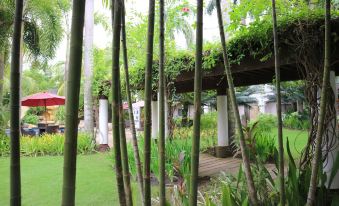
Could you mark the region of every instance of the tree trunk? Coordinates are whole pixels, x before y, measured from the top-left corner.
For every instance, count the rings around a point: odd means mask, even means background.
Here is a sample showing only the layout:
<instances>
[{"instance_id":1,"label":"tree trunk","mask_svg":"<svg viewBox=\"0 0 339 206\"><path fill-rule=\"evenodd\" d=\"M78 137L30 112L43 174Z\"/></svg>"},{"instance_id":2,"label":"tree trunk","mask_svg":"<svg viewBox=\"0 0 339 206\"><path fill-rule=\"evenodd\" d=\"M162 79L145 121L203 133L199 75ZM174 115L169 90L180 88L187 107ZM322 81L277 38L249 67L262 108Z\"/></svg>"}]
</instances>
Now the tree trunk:
<instances>
[{"instance_id":1,"label":"tree trunk","mask_svg":"<svg viewBox=\"0 0 339 206\"><path fill-rule=\"evenodd\" d=\"M128 104L128 108L130 124L130 128L132 135L132 141L134 153L135 162L137 170L137 177L142 200L142 204L145 205L144 196L143 180L142 171L142 167L139 154L138 142L136 132L134 119L132 102L130 86L129 79L128 63L127 48L126 36L125 19L125 7L123 4L123 8L122 13L123 11L122 20L122 41L123 51L124 65L125 77L126 93Z\"/></svg>"},{"instance_id":2,"label":"tree trunk","mask_svg":"<svg viewBox=\"0 0 339 206\"><path fill-rule=\"evenodd\" d=\"M326 109L326 102L328 94L327 89L330 85L329 81L330 67L330 41L331 43L330 34L330 5L330 0L325 0L325 34L324 49L325 53L324 58L324 66L323 79L321 91L320 108L317 131L315 153L312 166L312 170L309 190L307 200L306 206L313 206L315 202L315 195L317 187L318 179L318 172L321 165L322 157L321 144L322 146L322 138L324 129Z\"/></svg>"},{"instance_id":3,"label":"tree trunk","mask_svg":"<svg viewBox=\"0 0 339 206\"><path fill-rule=\"evenodd\" d=\"M16 0L15 18L14 23L14 31L12 41L11 68L10 90L11 94L10 99L10 107L11 116L10 121L11 129L10 134L11 138L10 145L11 152L10 153L10 206L21 206L21 189L20 154L20 52L22 27L21 26L22 22L23 4L23 0Z\"/></svg>"},{"instance_id":4,"label":"tree trunk","mask_svg":"<svg viewBox=\"0 0 339 206\"><path fill-rule=\"evenodd\" d=\"M280 61L278 44L277 25L276 8L275 4L275 0L272 0L272 12L273 28L274 46L275 62L275 66L276 88L276 92L277 102L276 106L277 108L278 130L278 140L279 162L279 170L280 192L280 205L283 206L285 205L285 194L284 167L284 150L283 146L282 117L281 98L280 77Z\"/></svg>"},{"instance_id":5,"label":"tree trunk","mask_svg":"<svg viewBox=\"0 0 339 206\"><path fill-rule=\"evenodd\" d=\"M122 105L121 85L121 82L119 81L119 87L118 85L119 93L119 119L120 139L121 154L122 164L123 176L124 184L124 188L126 196L126 205L128 206L132 206L133 204L133 200L131 187L130 182L130 176L128 159L128 155L126 139L125 128L124 113ZM120 73L119 75L119 79L120 79Z\"/></svg>"},{"instance_id":6,"label":"tree trunk","mask_svg":"<svg viewBox=\"0 0 339 206\"><path fill-rule=\"evenodd\" d=\"M160 21L159 50L159 55L160 59L159 64L159 117L159 139L158 143L159 159L159 192L160 206L165 206L166 202L166 198L165 167L165 163L166 159L165 154L165 79L164 68L165 52L165 48L164 41L165 43L164 29L165 31L164 24L164 0L160 0L159 5L160 9L159 10Z\"/></svg>"},{"instance_id":7,"label":"tree trunk","mask_svg":"<svg viewBox=\"0 0 339 206\"><path fill-rule=\"evenodd\" d=\"M149 0L149 7L148 26L147 49L146 63L145 78L145 101L144 110L145 114L144 133L145 142L144 145L144 185L145 205L151 205L151 195L150 172L151 150L151 109L152 87L152 75L153 53L154 27L155 4L155 0Z\"/></svg>"},{"instance_id":8,"label":"tree trunk","mask_svg":"<svg viewBox=\"0 0 339 206\"><path fill-rule=\"evenodd\" d=\"M93 72L93 38L94 16L94 0L86 0L85 19L85 27L84 50L84 105L84 128L87 133L91 135L94 145L95 143L94 127L93 106L92 86Z\"/></svg>"},{"instance_id":9,"label":"tree trunk","mask_svg":"<svg viewBox=\"0 0 339 206\"><path fill-rule=\"evenodd\" d=\"M225 70L229 87L229 92L232 105L235 117L236 125L236 131L238 136L239 134L240 145L243 162L245 175L246 177L250 201L252 205L258 205L258 201L252 173L250 163L246 146L244 134L242 128L241 121L235 95L235 91L230 66L227 55L227 50L224 30L220 2L220 0L216 0L217 13L220 35L221 42L223 49L223 54Z\"/></svg>"},{"instance_id":10,"label":"tree trunk","mask_svg":"<svg viewBox=\"0 0 339 206\"><path fill-rule=\"evenodd\" d=\"M68 13L65 13L66 31L66 56L64 70L64 96L67 96L67 79L68 73L69 57L69 53L70 47L69 49L70 39L70 34L69 21L69 17Z\"/></svg>"},{"instance_id":11,"label":"tree trunk","mask_svg":"<svg viewBox=\"0 0 339 206\"><path fill-rule=\"evenodd\" d=\"M3 94L4 78L5 62L6 58L5 51L6 48L4 48L2 52L0 50L0 106L2 106L3 98Z\"/></svg>"},{"instance_id":12,"label":"tree trunk","mask_svg":"<svg viewBox=\"0 0 339 206\"><path fill-rule=\"evenodd\" d=\"M68 72L69 87L67 88L66 107L66 119L65 123L66 129L65 133L64 156L63 184L62 195L62 205L67 205L67 206L75 204L75 191L76 169L77 144L78 128L78 117L80 85L81 77L79 74L81 74L82 55L83 33L84 22L85 6L85 2L81 0L73 0L73 7L72 24L71 33L70 50L69 73Z\"/></svg>"},{"instance_id":13,"label":"tree trunk","mask_svg":"<svg viewBox=\"0 0 339 206\"><path fill-rule=\"evenodd\" d=\"M119 201L121 206L125 206L126 202L123 177L122 168L121 154L120 141L119 115L119 85L120 79L119 72L120 42L121 20L121 13L122 5L121 0L114 0L114 3L112 7L113 33L112 50L113 48L112 55L112 124L113 142L115 161L115 166L117 182L118 193Z\"/></svg>"},{"instance_id":14,"label":"tree trunk","mask_svg":"<svg viewBox=\"0 0 339 206\"><path fill-rule=\"evenodd\" d=\"M196 39L196 43L195 66L194 89L194 109L193 132L192 142L191 161L191 174L190 185L189 202L190 206L196 206L197 204L198 177L199 158L200 146L200 129L201 107L201 100L202 78L202 61L203 39L203 0L197 0L197 16Z\"/></svg>"}]
</instances>

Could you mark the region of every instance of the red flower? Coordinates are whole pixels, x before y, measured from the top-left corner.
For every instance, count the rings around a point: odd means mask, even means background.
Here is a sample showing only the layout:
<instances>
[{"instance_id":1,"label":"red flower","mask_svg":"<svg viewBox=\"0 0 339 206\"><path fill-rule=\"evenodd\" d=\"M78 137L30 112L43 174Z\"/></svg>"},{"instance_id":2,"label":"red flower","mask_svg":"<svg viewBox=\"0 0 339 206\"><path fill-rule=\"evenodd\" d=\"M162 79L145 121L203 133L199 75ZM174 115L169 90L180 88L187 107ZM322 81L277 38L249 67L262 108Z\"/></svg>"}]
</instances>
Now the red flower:
<instances>
[{"instance_id":1,"label":"red flower","mask_svg":"<svg viewBox=\"0 0 339 206\"><path fill-rule=\"evenodd\" d=\"M186 7L184 7L183 6L182 11L186 13L190 11L190 9Z\"/></svg>"}]
</instances>

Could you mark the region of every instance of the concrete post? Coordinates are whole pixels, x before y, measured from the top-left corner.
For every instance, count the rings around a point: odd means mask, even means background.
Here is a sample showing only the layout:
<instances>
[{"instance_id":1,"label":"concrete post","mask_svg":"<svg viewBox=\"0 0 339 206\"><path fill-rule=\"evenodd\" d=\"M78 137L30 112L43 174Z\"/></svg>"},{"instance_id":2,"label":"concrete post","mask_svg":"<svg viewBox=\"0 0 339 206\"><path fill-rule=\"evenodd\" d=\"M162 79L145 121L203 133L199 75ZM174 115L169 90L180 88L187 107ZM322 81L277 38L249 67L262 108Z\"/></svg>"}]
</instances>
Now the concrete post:
<instances>
[{"instance_id":1,"label":"concrete post","mask_svg":"<svg viewBox=\"0 0 339 206\"><path fill-rule=\"evenodd\" d=\"M230 142L229 143L228 128L228 122L227 103L227 97L226 93L224 94L218 94L217 97L217 116L218 120L217 121L217 126L218 132L217 130L218 138L218 146L228 146Z\"/></svg>"},{"instance_id":2,"label":"concrete post","mask_svg":"<svg viewBox=\"0 0 339 206\"><path fill-rule=\"evenodd\" d=\"M99 99L99 143L100 145L99 150L105 150L109 148L108 143L108 99L102 99Z\"/></svg>"},{"instance_id":3,"label":"concrete post","mask_svg":"<svg viewBox=\"0 0 339 206\"><path fill-rule=\"evenodd\" d=\"M151 111L152 115L151 119L152 124L151 129L152 133L151 131L151 136L153 139L157 139L158 133L158 124L159 126L158 117L158 102L156 96L156 95L154 95L155 97L152 98L151 105Z\"/></svg>"}]
</instances>

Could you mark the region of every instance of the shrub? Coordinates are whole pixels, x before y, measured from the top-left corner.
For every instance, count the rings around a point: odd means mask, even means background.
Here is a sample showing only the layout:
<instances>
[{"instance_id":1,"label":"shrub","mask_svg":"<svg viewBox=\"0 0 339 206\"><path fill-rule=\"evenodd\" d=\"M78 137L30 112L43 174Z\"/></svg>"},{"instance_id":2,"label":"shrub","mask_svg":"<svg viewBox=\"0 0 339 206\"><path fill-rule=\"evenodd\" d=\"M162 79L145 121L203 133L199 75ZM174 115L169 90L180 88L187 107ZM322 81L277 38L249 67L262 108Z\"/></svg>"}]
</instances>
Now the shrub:
<instances>
[{"instance_id":1,"label":"shrub","mask_svg":"<svg viewBox=\"0 0 339 206\"><path fill-rule=\"evenodd\" d=\"M59 106L57 110L56 111L56 115L55 113L56 119L57 119L59 123L64 123L65 121L65 106Z\"/></svg>"},{"instance_id":2,"label":"shrub","mask_svg":"<svg viewBox=\"0 0 339 206\"><path fill-rule=\"evenodd\" d=\"M23 136L20 140L20 145L21 155L26 156L32 156L55 155L62 155L64 150L64 134L45 134L39 137L31 137ZM78 154L86 154L90 153L94 151L94 147L91 142L91 138L85 134L78 134L78 141L77 150ZM5 156L9 154L9 137L5 136L0 136L0 155Z\"/></svg>"},{"instance_id":3,"label":"shrub","mask_svg":"<svg viewBox=\"0 0 339 206\"><path fill-rule=\"evenodd\" d=\"M34 124L34 125L38 124L39 120L39 117L35 114L26 114L22 120L24 123L30 124Z\"/></svg>"},{"instance_id":4,"label":"shrub","mask_svg":"<svg viewBox=\"0 0 339 206\"><path fill-rule=\"evenodd\" d=\"M284 127L286 127L292 129L306 130L310 128L310 122L306 113L302 113L295 112L287 114L286 114L283 119L283 123Z\"/></svg>"}]
</instances>

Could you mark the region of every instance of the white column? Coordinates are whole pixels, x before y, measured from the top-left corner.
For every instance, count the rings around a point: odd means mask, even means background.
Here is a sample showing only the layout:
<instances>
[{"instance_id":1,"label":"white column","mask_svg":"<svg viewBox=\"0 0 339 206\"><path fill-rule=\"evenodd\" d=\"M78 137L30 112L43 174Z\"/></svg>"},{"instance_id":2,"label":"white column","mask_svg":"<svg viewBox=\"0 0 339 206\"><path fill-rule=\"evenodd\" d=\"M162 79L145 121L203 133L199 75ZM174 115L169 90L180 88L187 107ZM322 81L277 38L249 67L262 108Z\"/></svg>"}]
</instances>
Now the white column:
<instances>
[{"instance_id":1,"label":"white column","mask_svg":"<svg viewBox=\"0 0 339 206\"><path fill-rule=\"evenodd\" d=\"M106 99L99 99L99 135L100 141L99 139L101 145L105 145L108 144L108 100Z\"/></svg>"},{"instance_id":2,"label":"white column","mask_svg":"<svg viewBox=\"0 0 339 206\"><path fill-rule=\"evenodd\" d=\"M229 145L228 128L228 123L227 104L227 96L225 95L218 95L217 98L217 119L218 117L217 125L218 133L217 131L218 137L218 146L227 146Z\"/></svg>"},{"instance_id":3,"label":"white column","mask_svg":"<svg viewBox=\"0 0 339 206\"><path fill-rule=\"evenodd\" d=\"M328 154L328 156L323 165L323 171L326 173L327 177L327 181L326 186L328 187L330 177L334 163L337 157L337 155L339 151L339 143L338 138L336 138L338 134L338 127L337 123L338 107L337 101L338 95L338 90L336 86L336 81L335 72L331 70L330 75L330 83L332 88L334 92L335 98L336 117L333 121L333 123L328 129L328 131L333 133L332 140L328 140L334 142L332 143L333 145L332 149ZM339 189L339 173L338 170L332 182L330 189Z\"/></svg>"},{"instance_id":4,"label":"white column","mask_svg":"<svg viewBox=\"0 0 339 206\"><path fill-rule=\"evenodd\" d=\"M158 101L156 101L152 100L151 103L152 123L152 133L151 135L153 139L156 139L158 135L158 124L159 126L158 119Z\"/></svg>"}]
</instances>

